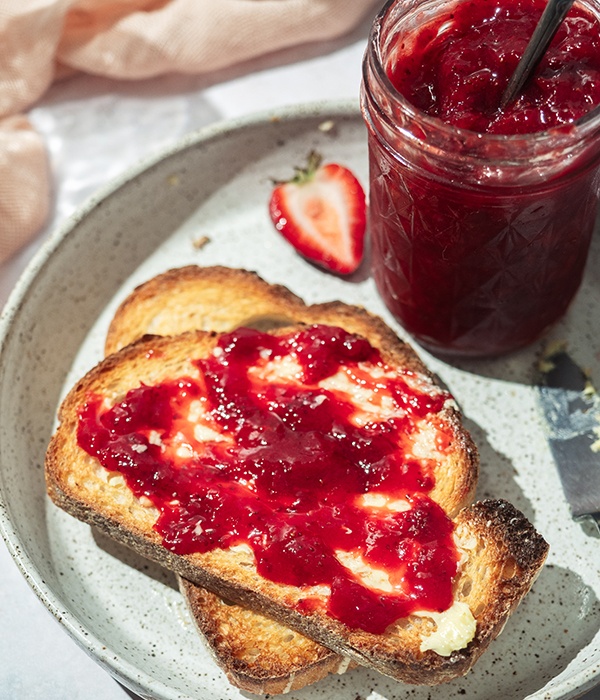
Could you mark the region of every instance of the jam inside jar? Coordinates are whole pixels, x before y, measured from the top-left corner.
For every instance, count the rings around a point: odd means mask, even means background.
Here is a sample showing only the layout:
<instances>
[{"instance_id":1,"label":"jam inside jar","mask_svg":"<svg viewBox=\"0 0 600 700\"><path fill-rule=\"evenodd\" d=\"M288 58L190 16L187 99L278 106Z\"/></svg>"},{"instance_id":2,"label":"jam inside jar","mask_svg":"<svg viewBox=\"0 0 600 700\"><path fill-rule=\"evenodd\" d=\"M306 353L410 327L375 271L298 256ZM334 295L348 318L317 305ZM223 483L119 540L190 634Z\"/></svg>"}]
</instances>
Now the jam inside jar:
<instances>
[{"instance_id":1,"label":"jam inside jar","mask_svg":"<svg viewBox=\"0 0 600 700\"><path fill-rule=\"evenodd\" d=\"M384 7L374 22L363 66L362 109L368 131L370 171L370 222L373 276L380 294L393 315L416 340L434 353L461 356L493 356L520 348L538 338L564 314L580 286L597 213L600 184L600 63L599 44L586 45L587 39L572 41L569 69L564 69L564 55L548 59L551 67L540 65L541 79L529 85L530 94L502 111L499 106L502 91L521 54L531 29L544 7L536 1L525 8L521 0L466 0L454 5L418 0L393 0ZM575 5L575 30L587 21L592 43L600 28L598 0ZM472 32L479 19L486 30L498 17L499 34L494 42ZM442 94L452 72L461 73L453 89ZM545 131L539 131L541 121L551 124ZM583 80L584 89L578 90L577 80ZM460 37L461 22L467 30Z\"/></svg>"}]
</instances>

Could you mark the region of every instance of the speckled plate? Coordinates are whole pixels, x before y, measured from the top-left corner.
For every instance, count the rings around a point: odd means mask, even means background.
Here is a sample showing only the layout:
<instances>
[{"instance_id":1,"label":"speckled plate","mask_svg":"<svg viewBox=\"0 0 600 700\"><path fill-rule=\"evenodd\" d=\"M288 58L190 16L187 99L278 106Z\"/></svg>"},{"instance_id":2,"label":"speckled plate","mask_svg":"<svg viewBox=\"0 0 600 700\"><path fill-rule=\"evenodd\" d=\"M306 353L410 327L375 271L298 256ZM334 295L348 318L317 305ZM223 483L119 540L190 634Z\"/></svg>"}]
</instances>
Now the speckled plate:
<instances>
[{"instance_id":1,"label":"speckled plate","mask_svg":"<svg viewBox=\"0 0 600 700\"><path fill-rule=\"evenodd\" d=\"M310 302L337 298L365 305L392 323L364 270L346 281L322 272L299 258L271 227L266 206L272 178L283 178L315 147L326 157L348 164L367 182L366 134L355 105L315 105L218 125L190 136L160 158L127 174L83 209L44 246L19 283L0 322L0 524L12 555L33 589L72 637L127 687L147 698L222 700L242 697L214 664L194 630L172 575L128 552L55 508L44 495L43 454L54 426L57 405L68 387L101 356L104 333L117 304L135 285L168 268L188 264L223 264L257 270L266 280L285 284ZM482 456L479 497L505 497L526 513L551 544L549 560L533 590L502 634L468 677L434 689L407 687L364 669L327 679L290 697L308 700L337 700L410 698L436 700L468 697L485 700L574 698L600 681L600 542L590 531L571 520L546 441L530 380L541 343L508 358L491 362L447 364L421 353L458 399ZM596 235L585 283L567 318L554 330L553 337L567 339L577 360L600 377L600 237Z\"/></svg>"}]
</instances>

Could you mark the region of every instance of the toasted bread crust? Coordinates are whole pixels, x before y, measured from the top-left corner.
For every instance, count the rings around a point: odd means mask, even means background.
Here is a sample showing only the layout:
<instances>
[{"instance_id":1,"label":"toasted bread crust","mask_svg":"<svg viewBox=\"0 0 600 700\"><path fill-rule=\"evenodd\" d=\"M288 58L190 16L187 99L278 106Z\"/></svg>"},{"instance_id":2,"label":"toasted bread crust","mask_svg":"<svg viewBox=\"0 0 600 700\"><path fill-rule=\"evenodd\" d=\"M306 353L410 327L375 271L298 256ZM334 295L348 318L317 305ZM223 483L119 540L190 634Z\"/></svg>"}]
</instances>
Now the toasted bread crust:
<instances>
[{"instance_id":1,"label":"toasted bread crust","mask_svg":"<svg viewBox=\"0 0 600 700\"><path fill-rule=\"evenodd\" d=\"M321 679L331 673L341 673L354 665L347 659L283 625L249 609L223 600L220 596L180 578L180 589L186 601L192 616L202 631L210 650L232 684L245 691L257 694L281 694L300 689Z\"/></svg>"},{"instance_id":2,"label":"toasted bread crust","mask_svg":"<svg viewBox=\"0 0 600 700\"><path fill-rule=\"evenodd\" d=\"M170 270L138 286L119 306L110 324L105 345L105 355L109 355L146 335L174 336L192 330L206 330L224 332L243 326L266 330L302 323L307 324L319 323L341 326L350 332L365 336L375 347L382 347L396 356L398 363L430 377L430 372L408 344L402 342L383 321L363 308L337 301L308 305L284 286L267 283L254 272L217 266L204 268L196 266L189 266Z\"/></svg>"},{"instance_id":3,"label":"toasted bread crust","mask_svg":"<svg viewBox=\"0 0 600 700\"><path fill-rule=\"evenodd\" d=\"M456 518L456 540L460 549L467 553L466 562L455 585L455 600L467 603L476 618L477 626L475 637L466 648L455 651L447 658L430 651L421 654L418 649L425 626L432 624L425 618L411 619L403 631L403 654L399 655L388 643L388 638L377 647L377 659L372 653L368 637L354 643L368 655L368 664L386 674L380 658L387 656L387 664L402 664L402 680L409 683L435 685L466 674L500 632L516 607L529 590L542 567L548 552L548 545L521 512L505 500L484 500L463 509Z\"/></svg>"},{"instance_id":4,"label":"toasted bread crust","mask_svg":"<svg viewBox=\"0 0 600 700\"><path fill-rule=\"evenodd\" d=\"M293 606L305 592L291 586L274 583L261 578L243 553L220 550L182 556L166 551L153 527L157 514L153 508L144 508L127 488L117 489L101 477L102 468L78 448L76 441L77 411L90 390L115 398L142 382L150 384L191 371L190 357L205 357L216 343L217 333L199 330L181 333L190 323L173 312L154 324L157 289L184 284L178 304L191 304L205 273L227 285L241 277L260 287L267 284L250 273L211 267L210 272L185 267L183 273L175 270L137 289L149 299L139 307L127 300L115 317L107 342L109 352L137 336L140 329L180 334L172 337L147 336L111 354L74 387L60 409L60 425L48 448L46 467L48 491L55 503L80 519L102 528L111 536L179 574L183 578L250 609L266 615L333 650L405 682L434 685L466 673L500 630L539 572L547 552L547 545L520 512L503 501L487 501L464 508L472 497L477 479L478 463L476 450L453 406L445 406L443 416L453 430L455 460L436 476L436 490L432 495L450 514L455 515L457 545L465 554L465 563L456 582L456 599L466 602L477 620L476 638L465 648L444 657L432 651L420 652L421 640L436 627L428 617L412 617L394 625L382 636L350 629L324 613L300 614ZM379 349L386 364L412 370L433 383L433 378L413 351L381 321L364 310L337 302L306 306L297 296L279 289L276 315L263 313L269 306L251 305L260 311L260 323L315 323L335 324L364 336ZM325 675L338 661L334 654L316 648L315 674ZM243 668L229 677L257 688L261 683ZM278 692L276 663L272 668L268 692ZM216 641L218 632L209 618L203 628ZM199 618L211 608L205 600L193 611ZM185 592L202 600L202 593L183 584ZM209 314L203 315L203 324L217 324ZM233 659L225 661L225 668L235 668ZM280 681L290 684L289 674ZM228 331L239 323L222 328ZM128 338L127 329L135 329Z\"/></svg>"},{"instance_id":5,"label":"toasted bread crust","mask_svg":"<svg viewBox=\"0 0 600 700\"><path fill-rule=\"evenodd\" d=\"M110 354L147 334L166 336L174 335L191 330L210 330L221 332L242 326L273 328L279 325L288 325L302 319L298 316L305 306L303 301L284 286L267 284L256 273L217 266L202 268L195 266L188 266L168 271L149 280L136 288L118 308L108 330L105 346L105 355Z\"/></svg>"}]
</instances>

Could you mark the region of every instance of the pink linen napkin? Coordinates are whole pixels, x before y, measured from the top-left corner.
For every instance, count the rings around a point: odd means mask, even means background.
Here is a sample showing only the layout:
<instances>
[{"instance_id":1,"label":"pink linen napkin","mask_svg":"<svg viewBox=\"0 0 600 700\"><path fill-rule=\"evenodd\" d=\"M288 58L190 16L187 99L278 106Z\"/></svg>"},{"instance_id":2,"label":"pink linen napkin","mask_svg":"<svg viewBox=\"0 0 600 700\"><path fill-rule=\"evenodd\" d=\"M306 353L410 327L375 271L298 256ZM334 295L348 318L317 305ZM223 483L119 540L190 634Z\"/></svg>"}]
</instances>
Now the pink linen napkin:
<instances>
[{"instance_id":1,"label":"pink linen napkin","mask_svg":"<svg viewBox=\"0 0 600 700\"><path fill-rule=\"evenodd\" d=\"M54 80L69 72L78 71L112 78L132 80L154 77L172 72L195 74L208 73L267 53L307 42L331 39L349 32L365 15L377 0L25 0L0 0L0 263L12 255L42 228L50 209L51 175L44 143L22 114L41 97Z\"/></svg>"}]
</instances>

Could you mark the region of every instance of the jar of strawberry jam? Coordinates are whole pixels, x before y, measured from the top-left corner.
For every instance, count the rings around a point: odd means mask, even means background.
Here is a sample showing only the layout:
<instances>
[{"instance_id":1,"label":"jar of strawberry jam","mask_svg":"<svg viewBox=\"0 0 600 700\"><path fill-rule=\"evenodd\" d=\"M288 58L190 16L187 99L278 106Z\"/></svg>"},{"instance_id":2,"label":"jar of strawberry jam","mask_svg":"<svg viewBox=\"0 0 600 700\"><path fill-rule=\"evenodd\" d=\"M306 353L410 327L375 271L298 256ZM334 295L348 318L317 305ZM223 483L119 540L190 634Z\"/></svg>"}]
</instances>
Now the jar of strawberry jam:
<instances>
[{"instance_id":1,"label":"jar of strawberry jam","mask_svg":"<svg viewBox=\"0 0 600 700\"><path fill-rule=\"evenodd\" d=\"M391 0L375 19L364 60L361 105L368 132L370 171L370 222L373 274L380 294L394 316L423 346L436 353L463 356L491 356L514 350L536 339L565 313L581 282L597 211L600 186L600 0L584 0L573 7L532 78L515 101L501 109L501 95L544 8L544 0L464 0L455 4L430 0Z\"/></svg>"}]
</instances>

